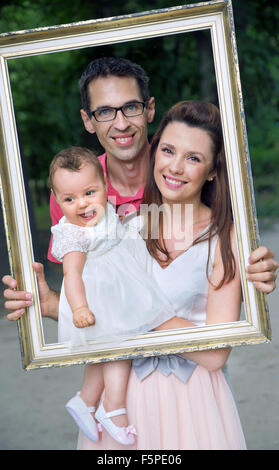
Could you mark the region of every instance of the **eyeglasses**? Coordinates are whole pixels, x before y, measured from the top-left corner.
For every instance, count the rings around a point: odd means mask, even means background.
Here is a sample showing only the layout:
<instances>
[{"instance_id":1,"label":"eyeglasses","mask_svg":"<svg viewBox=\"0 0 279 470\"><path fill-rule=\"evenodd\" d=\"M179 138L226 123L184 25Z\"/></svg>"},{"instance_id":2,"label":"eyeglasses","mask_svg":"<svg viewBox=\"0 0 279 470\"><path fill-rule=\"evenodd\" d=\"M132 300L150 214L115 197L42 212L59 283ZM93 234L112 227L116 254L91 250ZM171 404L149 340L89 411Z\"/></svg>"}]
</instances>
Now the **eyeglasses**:
<instances>
[{"instance_id":1,"label":"eyeglasses","mask_svg":"<svg viewBox=\"0 0 279 470\"><path fill-rule=\"evenodd\" d=\"M91 111L91 115L99 122L104 122L111 121L115 119L118 111L120 110L124 116L128 118L138 116L143 114L144 110L148 103L148 101L142 102L135 101L127 103L120 107L102 107L94 111Z\"/></svg>"}]
</instances>

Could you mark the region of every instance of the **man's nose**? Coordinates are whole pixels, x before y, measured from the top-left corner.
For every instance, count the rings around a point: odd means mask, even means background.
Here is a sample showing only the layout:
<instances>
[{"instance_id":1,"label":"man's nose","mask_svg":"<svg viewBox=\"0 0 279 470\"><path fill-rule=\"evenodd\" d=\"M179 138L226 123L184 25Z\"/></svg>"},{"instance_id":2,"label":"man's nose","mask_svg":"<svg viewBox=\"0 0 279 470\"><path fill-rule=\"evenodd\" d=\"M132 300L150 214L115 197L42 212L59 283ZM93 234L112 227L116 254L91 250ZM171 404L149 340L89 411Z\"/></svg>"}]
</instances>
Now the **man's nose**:
<instances>
[{"instance_id":1,"label":"man's nose","mask_svg":"<svg viewBox=\"0 0 279 470\"><path fill-rule=\"evenodd\" d=\"M121 110L118 110L116 114L116 116L114 122L114 127L115 127L120 130L123 130L129 127L129 122L127 118L126 118Z\"/></svg>"}]
</instances>

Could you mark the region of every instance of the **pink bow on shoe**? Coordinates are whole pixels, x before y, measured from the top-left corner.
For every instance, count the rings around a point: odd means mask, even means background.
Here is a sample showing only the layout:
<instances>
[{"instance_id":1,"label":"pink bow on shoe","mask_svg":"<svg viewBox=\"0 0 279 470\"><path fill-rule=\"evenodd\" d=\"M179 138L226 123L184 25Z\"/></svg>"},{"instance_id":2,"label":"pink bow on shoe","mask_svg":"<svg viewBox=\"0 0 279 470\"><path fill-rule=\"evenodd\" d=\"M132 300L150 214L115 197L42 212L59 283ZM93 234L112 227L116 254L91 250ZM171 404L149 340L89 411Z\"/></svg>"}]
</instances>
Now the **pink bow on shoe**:
<instances>
[{"instance_id":1,"label":"pink bow on shoe","mask_svg":"<svg viewBox=\"0 0 279 470\"><path fill-rule=\"evenodd\" d=\"M125 430L127 435L132 434L137 435L137 433L136 429L133 424L129 425L125 428Z\"/></svg>"},{"instance_id":2,"label":"pink bow on shoe","mask_svg":"<svg viewBox=\"0 0 279 470\"><path fill-rule=\"evenodd\" d=\"M111 436L114 439L118 442L123 445L132 445L136 442L133 434L136 435L137 433L134 425L129 425L126 427L120 427L114 424L110 418L127 413L125 408L115 410L108 412L104 409L102 402L98 408L95 414L95 418L101 423L104 428Z\"/></svg>"}]
</instances>

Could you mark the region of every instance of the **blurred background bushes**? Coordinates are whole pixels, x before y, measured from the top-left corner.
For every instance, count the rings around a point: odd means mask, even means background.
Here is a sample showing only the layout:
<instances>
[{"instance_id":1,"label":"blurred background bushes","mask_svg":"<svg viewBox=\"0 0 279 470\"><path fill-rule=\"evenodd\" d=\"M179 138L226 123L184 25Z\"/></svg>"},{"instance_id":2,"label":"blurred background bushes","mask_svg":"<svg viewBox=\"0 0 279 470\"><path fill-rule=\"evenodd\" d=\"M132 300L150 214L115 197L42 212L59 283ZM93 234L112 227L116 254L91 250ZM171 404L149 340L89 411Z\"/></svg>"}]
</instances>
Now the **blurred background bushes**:
<instances>
[{"instance_id":1,"label":"blurred background bushes","mask_svg":"<svg viewBox=\"0 0 279 470\"><path fill-rule=\"evenodd\" d=\"M9 71L19 137L24 163L24 168L30 182L30 191L33 198L36 222L39 229L49 228L48 203L49 194L46 185L49 163L54 155L63 148L73 145L82 145L100 149L97 141L84 130L80 117L80 100L77 82L87 63L97 57L110 55L129 58L143 66L150 77L150 92L156 99L156 120L150 127L150 136L153 133L164 111L180 99L206 99L218 104L209 32L201 32L119 44L19 59L9 61ZM233 7L242 87L258 215L268 221L279 217L279 134L278 130L279 116L279 56L278 51L279 27L279 13L278 2L265 0L233 0ZM104 0L100 2L89 0L52 0L1 0L0 11L0 33L127 14L198 2L165 0L141 1Z\"/></svg>"}]
</instances>

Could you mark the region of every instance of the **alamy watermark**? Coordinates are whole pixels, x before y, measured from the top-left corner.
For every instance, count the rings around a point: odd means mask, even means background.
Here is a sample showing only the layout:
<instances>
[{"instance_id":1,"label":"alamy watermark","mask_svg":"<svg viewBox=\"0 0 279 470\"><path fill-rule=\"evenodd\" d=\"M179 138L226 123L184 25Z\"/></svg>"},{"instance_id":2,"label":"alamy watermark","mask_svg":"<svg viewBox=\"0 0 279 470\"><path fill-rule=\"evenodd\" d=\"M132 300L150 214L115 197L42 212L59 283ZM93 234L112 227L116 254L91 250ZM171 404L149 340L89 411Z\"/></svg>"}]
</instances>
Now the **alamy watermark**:
<instances>
[{"instance_id":1,"label":"alamy watermark","mask_svg":"<svg viewBox=\"0 0 279 470\"><path fill-rule=\"evenodd\" d=\"M159 239L160 235L159 230L160 215L162 219L162 238L165 240L174 240L174 244L173 248L176 250L183 250L193 244L193 204L174 204L170 205L164 203L159 206L155 203L151 204L141 204L139 211L133 203L128 203L119 206L117 213L121 222L117 223L114 228L110 226L110 221L108 217L104 221L102 232L98 232L98 236L102 236L109 239L124 238L137 239L139 230L142 237L145 241L148 237L154 240ZM109 202L116 207L116 199L114 196L109 198ZM103 211L103 216L105 216L105 209L100 206L97 211Z\"/></svg>"}]
</instances>

